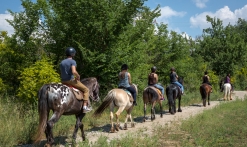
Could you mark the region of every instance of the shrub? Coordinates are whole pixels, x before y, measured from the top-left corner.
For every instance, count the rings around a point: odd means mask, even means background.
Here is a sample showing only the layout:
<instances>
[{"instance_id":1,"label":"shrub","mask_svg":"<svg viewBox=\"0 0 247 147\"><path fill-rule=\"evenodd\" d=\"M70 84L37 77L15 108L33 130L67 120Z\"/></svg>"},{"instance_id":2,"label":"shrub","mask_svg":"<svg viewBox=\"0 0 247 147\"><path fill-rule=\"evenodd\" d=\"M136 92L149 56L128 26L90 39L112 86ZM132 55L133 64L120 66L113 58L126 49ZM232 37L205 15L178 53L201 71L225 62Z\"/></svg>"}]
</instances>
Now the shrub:
<instances>
[{"instance_id":1,"label":"shrub","mask_svg":"<svg viewBox=\"0 0 247 147\"><path fill-rule=\"evenodd\" d=\"M0 92L1 94L6 92L7 91L7 87L3 82L1 78L0 79Z\"/></svg>"},{"instance_id":2,"label":"shrub","mask_svg":"<svg viewBox=\"0 0 247 147\"><path fill-rule=\"evenodd\" d=\"M44 84L54 82L59 82L60 80L59 75L54 69L54 67L50 60L44 59L43 59L38 61L30 67L24 69L21 73L20 78L19 76L20 82L20 86L17 93L17 96L20 98L21 102L36 103L37 101L37 93L39 89Z\"/></svg>"}]
</instances>

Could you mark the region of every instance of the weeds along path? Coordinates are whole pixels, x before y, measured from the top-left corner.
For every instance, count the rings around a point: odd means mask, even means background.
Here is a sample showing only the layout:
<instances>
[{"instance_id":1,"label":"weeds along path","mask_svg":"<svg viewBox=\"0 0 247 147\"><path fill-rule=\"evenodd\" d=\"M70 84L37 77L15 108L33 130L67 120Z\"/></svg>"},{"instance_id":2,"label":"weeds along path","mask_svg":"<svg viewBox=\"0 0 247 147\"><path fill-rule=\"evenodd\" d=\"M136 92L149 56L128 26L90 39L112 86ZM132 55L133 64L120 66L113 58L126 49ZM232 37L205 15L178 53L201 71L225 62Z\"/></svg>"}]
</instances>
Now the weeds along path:
<instances>
[{"instance_id":1,"label":"weeds along path","mask_svg":"<svg viewBox=\"0 0 247 147\"><path fill-rule=\"evenodd\" d=\"M116 133L109 133L110 129L110 123L104 126L99 126L101 127L91 129L86 132L86 137L92 144L96 141L97 141L100 136L104 136L108 138L108 140L120 139L120 138L125 136L126 135L133 135L141 133L146 134L152 134L152 131L155 126L169 126L172 122L177 121L184 120L203 112L205 110L211 109L221 103L223 103L226 101L222 101L222 98L220 98L219 101L210 101L211 105L204 107L202 106L202 102L198 104L193 104L189 106L183 107L182 108L182 112L178 112L174 115L169 114L167 110L163 111L163 118L160 118L160 114L156 114L156 118L153 122L148 118L147 122L142 122L143 116L141 116L137 117L133 116L135 123L136 123L134 128L131 128L130 124L128 124L128 130L121 130ZM242 100L246 94L247 97L247 91L234 91L233 95L232 96L233 100L236 100L238 98L242 98ZM79 134L78 133L77 142L78 142L82 141ZM123 127L123 123L121 121L121 127ZM165 104L168 101L164 101ZM147 116L150 117L150 114Z\"/></svg>"}]
</instances>

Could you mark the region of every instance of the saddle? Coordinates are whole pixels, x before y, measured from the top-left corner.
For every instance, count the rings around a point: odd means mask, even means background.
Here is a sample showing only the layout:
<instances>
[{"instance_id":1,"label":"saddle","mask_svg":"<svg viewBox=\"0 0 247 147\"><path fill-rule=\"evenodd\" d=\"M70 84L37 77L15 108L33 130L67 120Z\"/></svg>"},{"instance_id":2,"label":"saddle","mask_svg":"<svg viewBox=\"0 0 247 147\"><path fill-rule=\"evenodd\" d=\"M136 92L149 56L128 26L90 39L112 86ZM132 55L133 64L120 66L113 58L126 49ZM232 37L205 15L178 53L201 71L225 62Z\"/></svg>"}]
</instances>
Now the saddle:
<instances>
[{"instance_id":1,"label":"saddle","mask_svg":"<svg viewBox=\"0 0 247 147\"><path fill-rule=\"evenodd\" d=\"M76 99L81 100L83 100L83 95L84 93L78 89L74 87L71 85L64 84L64 85L68 86L73 93L75 95Z\"/></svg>"},{"instance_id":2,"label":"saddle","mask_svg":"<svg viewBox=\"0 0 247 147\"><path fill-rule=\"evenodd\" d=\"M83 92L82 92L78 89L74 87L72 87L70 86L71 91L73 92L75 96L78 100L82 100L83 98Z\"/></svg>"},{"instance_id":3,"label":"saddle","mask_svg":"<svg viewBox=\"0 0 247 147\"><path fill-rule=\"evenodd\" d=\"M154 86L147 86L149 87L156 91L160 97L161 99L163 97L162 94L161 90Z\"/></svg>"},{"instance_id":4,"label":"saddle","mask_svg":"<svg viewBox=\"0 0 247 147\"><path fill-rule=\"evenodd\" d=\"M132 102L134 101L132 94L129 92L131 91L129 91L124 87L117 87L125 91L129 97L131 103Z\"/></svg>"},{"instance_id":5,"label":"saddle","mask_svg":"<svg viewBox=\"0 0 247 147\"><path fill-rule=\"evenodd\" d=\"M174 86L178 87L180 93L182 96L182 91L180 87L180 86L175 83L172 83L172 85L176 85Z\"/></svg>"}]
</instances>

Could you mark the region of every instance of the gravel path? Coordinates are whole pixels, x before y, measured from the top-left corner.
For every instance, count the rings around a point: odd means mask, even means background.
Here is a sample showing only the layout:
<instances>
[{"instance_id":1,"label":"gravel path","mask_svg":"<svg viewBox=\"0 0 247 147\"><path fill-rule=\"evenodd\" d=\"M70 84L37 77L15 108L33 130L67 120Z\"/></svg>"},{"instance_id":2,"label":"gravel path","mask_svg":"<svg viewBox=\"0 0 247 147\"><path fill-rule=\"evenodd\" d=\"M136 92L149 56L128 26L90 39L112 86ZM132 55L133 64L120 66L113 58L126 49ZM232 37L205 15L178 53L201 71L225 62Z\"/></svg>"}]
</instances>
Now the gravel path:
<instances>
[{"instance_id":1,"label":"gravel path","mask_svg":"<svg viewBox=\"0 0 247 147\"><path fill-rule=\"evenodd\" d=\"M119 132L115 133L109 133L110 127L110 123L106 125L96 128L94 128L85 132L87 138L92 145L95 141L97 141L100 136L104 136L108 138L108 141L121 138L122 137L126 135L132 135L141 130L142 133L147 134L151 134L154 127L157 126L166 126L170 124L175 121L184 120L201 113L206 110L213 108L221 103L222 103L226 102L221 100L223 98L220 98L219 101L211 101L209 106L204 107L202 106L202 102L198 104L194 104L189 106L183 107L182 108L182 112L178 112L174 115L171 115L166 109L164 112L163 118L161 118L157 113L156 115L156 119L152 122L149 118L146 122L142 122L143 116L138 117L133 119L135 123L136 123L134 128L131 128L129 123L128 126L128 130L120 130ZM232 94L233 101L239 98L243 99L247 95L247 91L234 91L233 96ZM80 136L81 136L78 130L77 141L77 142L81 142L82 140ZM27 145L22 145L22 147L30 147L33 145L29 144ZM60 145L60 147L65 147L66 142L64 144ZM120 123L121 127L123 127L123 123ZM67 140L65 140L69 142L72 142ZM150 117L150 114L147 115ZM70 146L71 145L66 145L66 146Z\"/></svg>"}]
</instances>

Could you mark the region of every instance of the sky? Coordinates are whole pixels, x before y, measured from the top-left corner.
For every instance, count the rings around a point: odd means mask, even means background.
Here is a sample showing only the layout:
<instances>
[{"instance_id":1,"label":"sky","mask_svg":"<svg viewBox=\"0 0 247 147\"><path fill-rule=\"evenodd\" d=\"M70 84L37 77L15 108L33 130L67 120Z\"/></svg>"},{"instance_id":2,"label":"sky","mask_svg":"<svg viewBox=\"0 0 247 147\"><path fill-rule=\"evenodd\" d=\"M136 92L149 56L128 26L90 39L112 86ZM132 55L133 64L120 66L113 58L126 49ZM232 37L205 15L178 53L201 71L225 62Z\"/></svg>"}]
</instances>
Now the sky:
<instances>
[{"instance_id":1,"label":"sky","mask_svg":"<svg viewBox=\"0 0 247 147\"><path fill-rule=\"evenodd\" d=\"M214 18L218 18L223 21L223 25L225 26L229 24L233 25L237 23L238 18L241 18L247 20L247 0L147 0L145 3L146 6L150 7L150 9L155 9L159 4L161 11L161 16L156 19L157 24L163 23L168 25L168 30L172 30L185 35L186 36L190 36L193 38L202 35L203 29L211 27L211 24L206 21L206 14ZM9 9L14 12L19 12L23 10L20 0L0 0L0 31L7 31L9 35L14 32L13 28L6 22L6 19L12 19L11 15L6 11Z\"/></svg>"}]
</instances>

